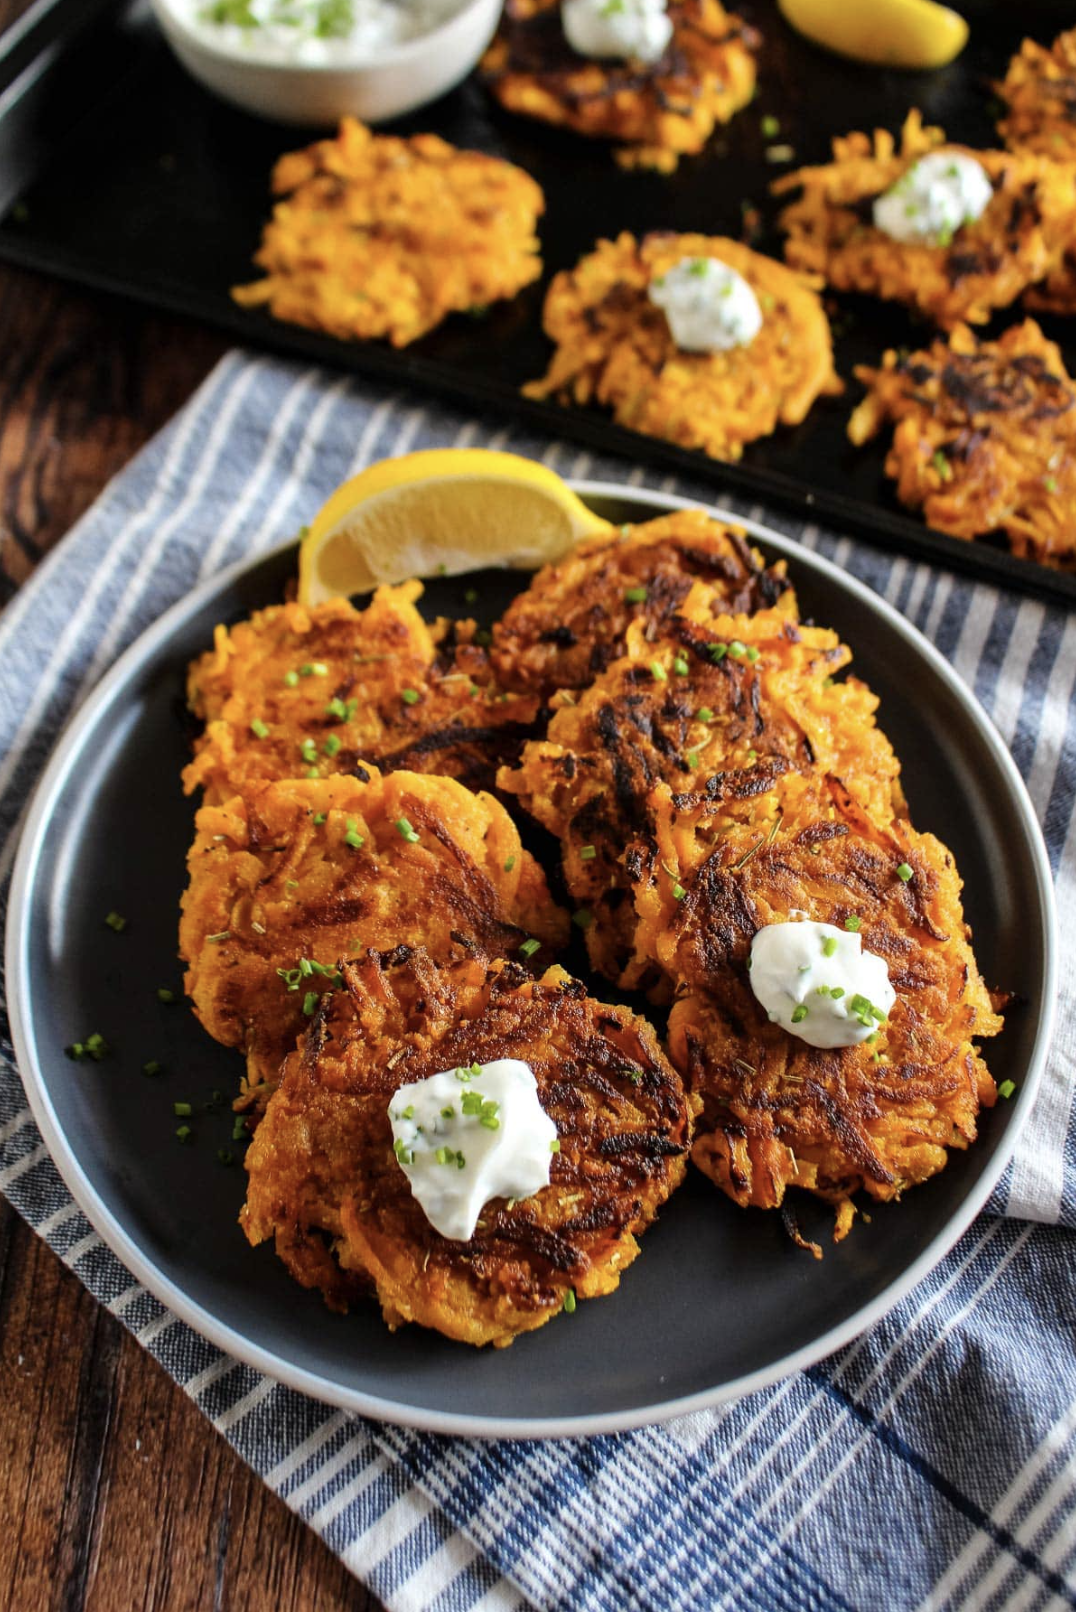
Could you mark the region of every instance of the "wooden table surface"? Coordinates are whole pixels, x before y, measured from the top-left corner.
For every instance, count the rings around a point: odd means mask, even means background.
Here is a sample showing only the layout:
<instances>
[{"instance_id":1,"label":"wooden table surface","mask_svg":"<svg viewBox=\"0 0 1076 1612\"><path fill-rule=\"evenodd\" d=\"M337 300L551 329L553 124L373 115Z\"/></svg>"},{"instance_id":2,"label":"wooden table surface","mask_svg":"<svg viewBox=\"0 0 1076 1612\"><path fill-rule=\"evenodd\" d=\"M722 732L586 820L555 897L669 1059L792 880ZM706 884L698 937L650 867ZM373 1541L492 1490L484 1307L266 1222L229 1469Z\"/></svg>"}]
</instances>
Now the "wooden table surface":
<instances>
[{"instance_id":1,"label":"wooden table surface","mask_svg":"<svg viewBox=\"0 0 1076 1612\"><path fill-rule=\"evenodd\" d=\"M288 1612L376 1612L378 1606L313 1534L246 1468L171 1380L0 1198L0 1611L187 1612L201 1609ZM115 474L188 397L226 347L216 332L0 266L0 607ZM29 0L0 0L0 30L28 6Z\"/></svg>"}]
</instances>

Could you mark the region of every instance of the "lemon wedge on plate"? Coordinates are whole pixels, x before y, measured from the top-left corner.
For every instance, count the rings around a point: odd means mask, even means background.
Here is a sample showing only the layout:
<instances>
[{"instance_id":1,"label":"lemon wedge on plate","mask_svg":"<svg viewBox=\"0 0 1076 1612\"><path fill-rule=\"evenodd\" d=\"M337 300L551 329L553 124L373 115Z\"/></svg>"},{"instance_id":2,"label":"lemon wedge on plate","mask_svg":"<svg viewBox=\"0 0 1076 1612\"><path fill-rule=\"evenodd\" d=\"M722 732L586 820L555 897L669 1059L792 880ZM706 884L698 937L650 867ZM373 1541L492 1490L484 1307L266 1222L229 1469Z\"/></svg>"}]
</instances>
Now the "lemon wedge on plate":
<instances>
[{"instance_id":1,"label":"lemon wedge on plate","mask_svg":"<svg viewBox=\"0 0 1076 1612\"><path fill-rule=\"evenodd\" d=\"M342 485L320 510L300 545L299 601L310 606L333 596L355 594L417 576L454 575L486 567L534 569L565 554L580 538L608 529L608 523L593 514L551 469L516 455L476 449L436 449L417 452L377 463Z\"/></svg>"},{"instance_id":2,"label":"lemon wedge on plate","mask_svg":"<svg viewBox=\"0 0 1076 1612\"><path fill-rule=\"evenodd\" d=\"M779 8L786 21L810 40L833 51L865 63L914 69L927 69L945 66L960 53L968 39L968 26L964 18L950 8L930 0L836 0L779 0Z\"/></svg>"}]
</instances>

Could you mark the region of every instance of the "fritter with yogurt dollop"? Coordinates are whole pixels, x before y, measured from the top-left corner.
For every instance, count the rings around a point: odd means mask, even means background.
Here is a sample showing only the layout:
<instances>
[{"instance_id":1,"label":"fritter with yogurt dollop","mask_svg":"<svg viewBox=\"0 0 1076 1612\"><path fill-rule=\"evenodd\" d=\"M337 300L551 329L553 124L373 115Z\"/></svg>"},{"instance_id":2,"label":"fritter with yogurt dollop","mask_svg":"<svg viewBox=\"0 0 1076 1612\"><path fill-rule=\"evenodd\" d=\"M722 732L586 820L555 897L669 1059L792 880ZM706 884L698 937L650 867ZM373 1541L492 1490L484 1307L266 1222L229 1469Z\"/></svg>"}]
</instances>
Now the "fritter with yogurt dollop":
<instances>
[{"instance_id":1,"label":"fritter with yogurt dollop","mask_svg":"<svg viewBox=\"0 0 1076 1612\"><path fill-rule=\"evenodd\" d=\"M944 1168L950 1148L964 1149L974 1140L979 1106L992 1106L997 1091L976 1044L1002 1028L973 956L960 900L961 882L949 851L931 835L917 833L901 817L879 822L833 777L787 773L745 813L736 789L678 795L661 785L653 801L654 841L642 847L636 897L641 920L636 944L661 967L678 992L669 1023L669 1054L703 1104L692 1160L741 1206L779 1207L789 1187L802 1187L838 1206L836 1237L844 1236L854 1217L853 1192L888 1201ZM853 1046L817 1047L770 1020L751 988L751 944L762 926L804 918L860 935L863 949L883 959L896 1000L885 1017L853 998L853 1008L870 1021L870 1036ZM818 998L813 992L795 1016L802 1022Z\"/></svg>"},{"instance_id":2,"label":"fritter with yogurt dollop","mask_svg":"<svg viewBox=\"0 0 1076 1612\"><path fill-rule=\"evenodd\" d=\"M341 1309L373 1289L391 1329L412 1321L469 1344L503 1346L586 1299L610 1293L639 1252L638 1239L684 1176L693 1109L648 1023L623 1008L602 1005L557 967L533 981L515 964L437 966L424 952L403 947L383 957L372 951L342 967L342 987L323 999L298 1049L291 1055L247 1156L248 1192L241 1223L253 1245L271 1238L290 1272L304 1286L320 1288L331 1307ZM415 1196L394 1145L389 1103L400 1088L459 1068L463 1093L470 1070L511 1057L533 1070L540 1106L556 1127L547 1186L518 1201L497 1196L485 1204L471 1238L457 1241L435 1230ZM456 1171L447 1150L431 1168Z\"/></svg>"},{"instance_id":3,"label":"fritter with yogurt dollop","mask_svg":"<svg viewBox=\"0 0 1076 1612\"><path fill-rule=\"evenodd\" d=\"M690 234L652 234L639 241L625 231L614 241L601 241L576 266L554 276L545 301L543 324L557 348L545 377L524 387L527 396L609 408L618 424L721 459L738 460L746 443L771 434L778 426L799 424L819 397L842 389L833 366L831 330L813 281L733 240ZM677 344L667 314L651 295L656 284L687 262L705 268L709 260L735 272L757 299L759 328L750 341L719 351L686 351Z\"/></svg>"},{"instance_id":4,"label":"fritter with yogurt dollop","mask_svg":"<svg viewBox=\"0 0 1076 1612\"><path fill-rule=\"evenodd\" d=\"M860 446L892 423L895 433L884 465L903 504L921 511L931 527L968 540L998 530L1004 531L1015 554L1056 568L1071 569L1076 562L1076 386L1066 370L1059 348L1030 320L1006 330L997 341L980 340L965 326L926 349L907 354L887 351L879 369L862 367L855 372L869 390L850 418L848 436Z\"/></svg>"},{"instance_id":5,"label":"fritter with yogurt dollop","mask_svg":"<svg viewBox=\"0 0 1076 1612\"><path fill-rule=\"evenodd\" d=\"M596 59L577 53L566 37L560 0L508 0L497 34L480 67L493 94L507 109L590 136L623 143L616 156L623 166L644 166L672 172L682 154L701 152L717 124L725 122L750 101L755 89L758 34L716 0L669 0L667 11L672 30L669 42L656 61Z\"/></svg>"},{"instance_id":6,"label":"fritter with yogurt dollop","mask_svg":"<svg viewBox=\"0 0 1076 1612\"><path fill-rule=\"evenodd\" d=\"M255 258L265 277L232 293L243 307L266 307L273 317L347 339L387 338L397 348L417 340L453 312L465 312L515 295L542 274L536 225L545 205L538 183L516 165L483 153L461 150L431 133L405 138L375 134L352 118L344 118L337 135L280 158L273 173L272 190L279 198Z\"/></svg>"}]
</instances>

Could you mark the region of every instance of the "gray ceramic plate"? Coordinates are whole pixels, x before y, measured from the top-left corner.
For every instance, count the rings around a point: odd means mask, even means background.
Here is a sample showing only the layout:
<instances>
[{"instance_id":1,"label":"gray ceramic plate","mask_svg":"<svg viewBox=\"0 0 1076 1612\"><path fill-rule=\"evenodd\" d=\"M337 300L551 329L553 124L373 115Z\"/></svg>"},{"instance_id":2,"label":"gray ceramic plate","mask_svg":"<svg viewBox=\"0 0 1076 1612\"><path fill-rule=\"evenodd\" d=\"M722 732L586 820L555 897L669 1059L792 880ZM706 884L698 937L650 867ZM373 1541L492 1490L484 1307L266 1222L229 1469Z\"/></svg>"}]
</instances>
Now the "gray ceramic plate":
<instances>
[{"instance_id":1,"label":"gray ceramic plate","mask_svg":"<svg viewBox=\"0 0 1076 1612\"><path fill-rule=\"evenodd\" d=\"M178 791L189 735L181 712L185 664L210 642L213 626L278 598L295 561L291 547L217 578L169 611L117 664L65 733L34 799L15 874L7 946L7 976L17 1056L37 1123L73 1195L114 1252L166 1305L221 1348L300 1390L355 1411L436 1431L499 1436L560 1435L617 1430L669 1417L760 1387L831 1352L880 1316L938 1261L969 1223L1000 1175L1033 1099L1047 1048L1054 992L1054 923L1048 861L1028 798L1004 745L975 702L934 650L884 602L832 566L765 529L744 521L771 555L786 554L804 613L835 627L856 651L855 668L881 695L881 720L902 759L914 820L947 840L959 859L983 974L1022 999L989 1057L997 1080L1012 1079L1019 1093L984 1116L979 1143L900 1205L880 1207L837 1248L828 1244L829 1213L807 1199L800 1219L828 1245L820 1264L791 1246L776 1214L739 1211L693 1172L650 1233L616 1295L583 1305L505 1351L472 1351L411 1327L391 1336L371 1306L339 1319L291 1281L268 1248L250 1251L236 1224L245 1177L216 1158L231 1142L227 1107L196 1116L194 1145L177 1143L171 1103L234 1089L238 1059L206 1037L185 1006L158 1003L158 986L180 987L174 932L193 808ZM586 484L581 492L611 520L644 519L674 507L676 500ZM100 1064L69 1062L62 1048L98 1029L116 1050ZM517 573L486 573L480 591L492 617L521 583ZM460 580L431 582L425 601L432 611L464 614ZM101 921L113 909L129 918L126 933L113 936ZM150 1058L166 1067L155 1079L140 1072Z\"/></svg>"}]
</instances>

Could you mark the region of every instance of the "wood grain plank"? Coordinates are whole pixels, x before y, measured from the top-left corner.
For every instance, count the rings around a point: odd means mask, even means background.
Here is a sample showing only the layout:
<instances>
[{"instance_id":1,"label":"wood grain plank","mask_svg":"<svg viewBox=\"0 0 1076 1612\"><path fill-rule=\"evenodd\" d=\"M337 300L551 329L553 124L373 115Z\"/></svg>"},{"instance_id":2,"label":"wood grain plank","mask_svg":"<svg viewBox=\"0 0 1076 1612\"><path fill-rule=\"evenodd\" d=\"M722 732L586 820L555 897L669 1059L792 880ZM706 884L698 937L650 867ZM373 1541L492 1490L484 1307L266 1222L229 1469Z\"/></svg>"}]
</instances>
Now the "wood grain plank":
<instances>
[{"instance_id":1,"label":"wood grain plank","mask_svg":"<svg viewBox=\"0 0 1076 1612\"><path fill-rule=\"evenodd\" d=\"M251 1472L170 1379L0 1198L0 1537L0 1612L175 1612L272 1608L276 1612L378 1612L378 1605L313 1534ZM9 597L115 473L187 398L224 350L224 339L204 329L0 266L0 499L0 600ZM22 7L19 0L0 0L0 28Z\"/></svg>"}]
</instances>

